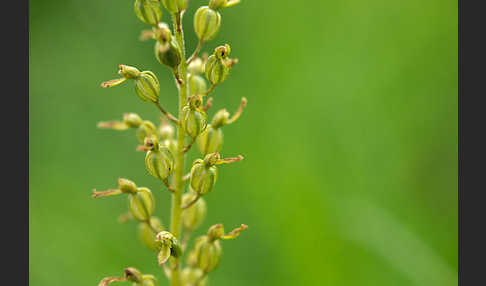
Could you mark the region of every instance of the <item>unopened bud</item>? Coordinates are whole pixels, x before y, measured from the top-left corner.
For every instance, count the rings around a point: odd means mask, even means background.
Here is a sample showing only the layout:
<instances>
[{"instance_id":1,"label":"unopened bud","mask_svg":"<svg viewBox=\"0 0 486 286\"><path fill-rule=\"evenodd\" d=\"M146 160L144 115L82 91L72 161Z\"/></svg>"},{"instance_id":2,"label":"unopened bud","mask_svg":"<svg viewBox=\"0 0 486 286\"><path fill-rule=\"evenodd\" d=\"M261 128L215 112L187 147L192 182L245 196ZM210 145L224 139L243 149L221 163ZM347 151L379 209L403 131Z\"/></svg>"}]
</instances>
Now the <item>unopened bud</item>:
<instances>
[{"instance_id":1,"label":"unopened bud","mask_svg":"<svg viewBox=\"0 0 486 286\"><path fill-rule=\"evenodd\" d=\"M191 74L200 74L204 72L204 66L203 62L201 58L198 57L191 61L187 68L187 71Z\"/></svg>"},{"instance_id":2,"label":"unopened bud","mask_svg":"<svg viewBox=\"0 0 486 286\"><path fill-rule=\"evenodd\" d=\"M200 76L196 74L188 74L187 80L188 82L188 96L190 96L198 94L202 94L206 93L207 89L207 85L206 82L203 77Z\"/></svg>"},{"instance_id":3,"label":"unopened bud","mask_svg":"<svg viewBox=\"0 0 486 286\"><path fill-rule=\"evenodd\" d=\"M119 188L123 193L130 194L134 194L137 192L137 188L136 184L132 181L127 179L121 178L118 179L118 184Z\"/></svg>"},{"instance_id":4,"label":"unopened bud","mask_svg":"<svg viewBox=\"0 0 486 286\"><path fill-rule=\"evenodd\" d=\"M219 240L210 241L207 236L201 236L196 240L194 248L191 252L189 258L191 264L207 273L208 273L216 269L220 262L222 253L222 248Z\"/></svg>"},{"instance_id":5,"label":"unopened bud","mask_svg":"<svg viewBox=\"0 0 486 286\"><path fill-rule=\"evenodd\" d=\"M134 10L137 17L143 22L147 24L155 26L161 20L162 16L162 8L159 1L149 0L136 0L134 6Z\"/></svg>"},{"instance_id":6,"label":"unopened bud","mask_svg":"<svg viewBox=\"0 0 486 286\"><path fill-rule=\"evenodd\" d=\"M230 116L229 112L225 109L221 109L223 110L220 110L215 114L211 123L212 126L217 129L218 128L219 128L226 124Z\"/></svg>"},{"instance_id":7,"label":"unopened bud","mask_svg":"<svg viewBox=\"0 0 486 286\"><path fill-rule=\"evenodd\" d=\"M149 220L152 215L155 208L155 201L152 193L149 189L144 187L140 187L135 194L129 195L129 208L134 218L140 221L145 221Z\"/></svg>"},{"instance_id":8,"label":"unopened bud","mask_svg":"<svg viewBox=\"0 0 486 286\"><path fill-rule=\"evenodd\" d=\"M203 198L198 198L198 200L188 208L183 210L182 217L183 224L186 230L193 230L199 226L205 218L206 214L206 204ZM197 195L196 193L191 193L189 194L185 194L182 199L182 205L186 205L192 202L196 199Z\"/></svg>"},{"instance_id":9,"label":"unopened bud","mask_svg":"<svg viewBox=\"0 0 486 286\"><path fill-rule=\"evenodd\" d=\"M158 129L161 140L173 139L174 137L174 128L171 124L167 122L163 122L159 127L159 129Z\"/></svg>"},{"instance_id":10,"label":"unopened bud","mask_svg":"<svg viewBox=\"0 0 486 286\"><path fill-rule=\"evenodd\" d=\"M186 133L193 138L197 137L207 126L207 117L205 112L201 108L202 100L200 96L193 96L190 100L188 105L183 108L182 113L181 123Z\"/></svg>"},{"instance_id":11,"label":"unopened bud","mask_svg":"<svg viewBox=\"0 0 486 286\"><path fill-rule=\"evenodd\" d=\"M241 1L239 0L210 0L209 5L210 8L216 10L218 10L224 8L233 6L239 3Z\"/></svg>"},{"instance_id":12,"label":"unopened bud","mask_svg":"<svg viewBox=\"0 0 486 286\"><path fill-rule=\"evenodd\" d=\"M158 80L154 73L150 71L144 71L140 73L140 75L135 81L135 89L140 98L145 101L150 102L157 102L159 97L160 91L160 85Z\"/></svg>"},{"instance_id":13,"label":"unopened bud","mask_svg":"<svg viewBox=\"0 0 486 286\"><path fill-rule=\"evenodd\" d=\"M182 11L186 9L187 5L187 0L162 0L162 2L167 10L173 13L177 13Z\"/></svg>"},{"instance_id":14,"label":"unopened bud","mask_svg":"<svg viewBox=\"0 0 486 286\"><path fill-rule=\"evenodd\" d=\"M207 6L201 6L196 12L194 18L194 26L195 32L199 40L203 42L213 39L217 34L219 30L221 23L221 16L219 12L210 8Z\"/></svg>"},{"instance_id":15,"label":"unopened bud","mask_svg":"<svg viewBox=\"0 0 486 286\"><path fill-rule=\"evenodd\" d=\"M140 116L138 114L134 113L127 113L123 115L123 120L126 125L131 128L137 128L142 124L142 120Z\"/></svg>"},{"instance_id":16,"label":"unopened bud","mask_svg":"<svg viewBox=\"0 0 486 286\"><path fill-rule=\"evenodd\" d=\"M167 147L158 143L158 141L152 142L152 150L148 151L145 158L145 163L147 171L153 176L158 179L163 180L167 179L171 173L173 169L173 163L174 161L173 156ZM146 139L146 146L148 145Z\"/></svg>"}]
</instances>

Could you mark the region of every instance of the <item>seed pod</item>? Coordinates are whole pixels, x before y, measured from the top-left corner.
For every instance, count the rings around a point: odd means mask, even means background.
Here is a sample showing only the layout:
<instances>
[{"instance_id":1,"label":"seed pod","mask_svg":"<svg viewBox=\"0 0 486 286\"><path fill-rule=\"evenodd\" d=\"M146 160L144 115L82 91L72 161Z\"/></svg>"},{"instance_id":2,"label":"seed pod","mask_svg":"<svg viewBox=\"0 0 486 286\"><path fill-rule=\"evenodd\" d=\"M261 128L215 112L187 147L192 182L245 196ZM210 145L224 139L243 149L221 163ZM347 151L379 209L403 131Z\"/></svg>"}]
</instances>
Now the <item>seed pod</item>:
<instances>
[{"instance_id":1,"label":"seed pod","mask_svg":"<svg viewBox=\"0 0 486 286\"><path fill-rule=\"evenodd\" d=\"M134 194L138 191L137 188L136 184L132 181L127 179L121 178L118 179L118 183L119 189L123 192L121 193L130 194Z\"/></svg>"},{"instance_id":2,"label":"seed pod","mask_svg":"<svg viewBox=\"0 0 486 286\"><path fill-rule=\"evenodd\" d=\"M170 153L172 154L176 154L177 152L177 143L175 139L167 139L162 141L161 145L164 146L169 149Z\"/></svg>"},{"instance_id":3,"label":"seed pod","mask_svg":"<svg viewBox=\"0 0 486 286\"><path fill-rule=\"evenodd\" d=\"M155 243L156 247L159 251L158 260L160 265L166 262L170 256L177 258L182 255L182 249L178 241L174 235L166 231L162 231L156 235Z\"/></svg>"},{"instance_id":4,"label":"seed pod","mask_svg":"<svg viewBox=\"0 0 486 286\"><path fill-rule=\"evenodd\" d=\"M155 242L155 238L157 233L153 231L151 227L145 222L141 222L139 225L138 234L139 232L139 238L145 246L152 250L156 250ZM164 230L163 226L161 222L158 218L154 217L151 217L150 222L153 227L159 231L159 232Z\"/></svg>"},{"instance_id":5,"label":"seed pod","mask_svg":"<svg viewBox=\"0 0 486 286\"><path fill-rule=\"evenodd\" d=\"M202 100L201 96L193 96L190 100L188 105L183 108L182 113L181 123L186 133L193 138L197 137L207 126L207 117L205 113L201 108Z\"/></svg>"},{"instance_id":6,"label":"seed pod","mask_svg":"<svg viewBox=\"0 0 486 286\"><path fill-rule=\"evenodd\" d=\"M216 182L217 178L217 170L216 166L206 163L202 159L197 159L191 169L190 176L190 185L194 191L200 195L203 195L209 193Z\"/></svg>"},{"instance_id":7,"label":"seed pod","mask_svg":"<svg viewBox=\"0 0 486 286\"><path fill-rule=\"evenodd\" d=\"M222 148L223 142L223 132L221 128L214 128L211 123L197 138L197 145L200 152L204 156L208 154L213 153L219 152Z\"/></svg>"},{"instance_id":8,"label":"seed pod","mask_svg":"<svg viewBox=\"0 0 486 286\"><path fill-rule=\"evenodd\" d=\"M187 80L188 82L188 96L190 96L198 94L202 94L206 93L207 89L207 85L206 82L203 77L200 76L196 74L188 74Z\"/></svg>"},{"instance_id":9,"label":"seed pod","mask_svg":"<svg viewBox=\"0 0 486 286\"><path fill-rule=\"evenodd\" d=\"M137 128L142 124L142 120L140 116L138 114L134 113L128 113L123 115L123 120L126 125L131 128Z\"/></svg>"},{"instance_id":10,"label":"seed pod","mask_svg":"<svg viewBox=\"0 0 486 286\"><path fill-rule=\"evenodd\" d=\"M129 207L130 211L134 218L140 221L146 221L152 216L155 206L155 201L152 193L149 189L144 187L139 187L137 193L129 196Z\"/></svg>"},{"instance_id":11,"label":"seed pod","mask_svg":"<svg viewBox=\"0 0 486 286\"><path fill-rule=\"evenodd\" d=\"M134 10L137 17L143 22L147 24L155 26L161 20L162 16L162 8L159 1L149 0L136 0L134 6Z\"/></svg>"},{"instance_id":12,"label":"seed pod","mask_svg":"<svg viewBox=\"0 0 486 286\"><path fill-rule=\"evenodd\" d=\"M200 269L192 267L187 267L182 270L181 275L181 279L182 285L187 286L203 286L207 285L207 277L201 278L204 276L204 272Z\"/></svg>"},{"instance_id":13,"label":"seed pod","mask_svg":"<svg viewBox=\"0 0 486 286\"><path fill-rule=\"evenodd\" d=\"M146 153L145 162L146 168L149 173L156 178L162 180L166 180L172 172L173 168L173 164L174 160L172 155L168 148L164 146L159 144L155 137L147 138L145 142L148 140L152 140L152 149Z\"/></svg>"},{"instance_id":14,"label":"seed pod","mask_svg":"<svg viewBox=\"0 0 486 286\"><path fill-rule=\"evenodd\" d=\"M221 16L219 12L212 9L207 6L201 6L196 12L194 18L194 26L195 32L199 40L203 42L213 39L217 34L219 30L221 23Z\"/></svg>"},{"instance_id":15,"label":"seed pod","mask_svg":"<svg viewBox=\"0 0 486 286\"><path fill-rule=\"evenodd\" d=\"M188 208L183 210L182 217L183 224L186 230L193 230L199 226L202 222L206 215L206 204L203 198L199 198L196 203L195 203ZM182 205L187 205L195 199L197 195L196 193L192 193L188 194L184 194L182 201Z\"/></svg>"},{"instance_id":16,"label":"seed pod","mask_svg":"<svg viewBox=\"0 0 486 286\"><path fill-rule=\"evenodd\" d=\"M157 40L154 48L155 56L160 63L166 65L172 69L176 69L179 65L182 59L182 53L177 41L172 35L171 31L167 24L163 23L159 23L158 27L154 31L155 39Z\"/></svg>"},{"instance_id":17,"label":"seed pod","mask_svg":"<svg viewBox=\"0 0 486 286\"><path fill-rule=\"evenodd\" d=\"M206 236L201 236L196 240L194 248L191 252L189 258L191 264L205 272L210 272L217 268L220 262L222 253L222 249L221 244L219 240L210 241L208 236L204 235Z\"/></svg>"},{"instance_id":18,"label":"seed pod","mask_svg":"<svg viewBox=\"0 0 486 286\"><path fill-rule=\"evenodd\" d=\"M157 134L156 128L154 124L152 122L148 121L143 121L142 123L137 130L137 136L139 140L140 143L144 143L145 138L148 137L152 136Z\"/></svg>"},{"instance_id":19,"label":"seed pod","mask_svg":"<svg viewBox=\"0 0 486 286\"><path fill-rule=\"evenodd\" d=\"M209 57L206 63L205 68L206 77L211 84L216 85L222 83L227 77L231 69L231 67L225 63L225 62L228 57L230 53L230 48L229 44L224 46L220 46L216 48L214 53Z\"/></svg>"},{"instance_id":20,"label":"seed pod","mask_svg":"<svg viewBox=\"0 0 486 286\"><path fill-rule=\"evenodd\" d=\"M162 0L162 2L167 10L173 13L177 13L182 11L186 9L187 5L187 0Z\"/></svg>"},{"instance_id":21,"label":"seed pod","mask_svg":"<svg viewBox=\"0 0 486 286\"><path fill-rule=\"evenodd\" d=\"M158 80L154 73L150 71L141 72L139 77L135 79L135 89L140 98L145 101L150 102L157 102L159 97L160 89L160 85Z\"/></svg>"}]
</instances>

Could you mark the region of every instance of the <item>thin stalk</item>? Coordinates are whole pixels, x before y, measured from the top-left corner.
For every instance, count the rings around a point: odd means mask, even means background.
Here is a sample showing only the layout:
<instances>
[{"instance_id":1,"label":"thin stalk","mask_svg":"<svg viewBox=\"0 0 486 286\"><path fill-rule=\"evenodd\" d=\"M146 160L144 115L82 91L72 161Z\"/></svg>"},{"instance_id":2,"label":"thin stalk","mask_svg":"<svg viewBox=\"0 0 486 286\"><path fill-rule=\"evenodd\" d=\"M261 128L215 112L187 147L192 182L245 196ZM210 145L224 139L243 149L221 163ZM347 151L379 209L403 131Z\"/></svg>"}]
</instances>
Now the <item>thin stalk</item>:
<instances>
[{"instance_id":1,"label":"thin stalk","mask_svg":"<svg viewBox=\"0 0 486 286\"><path fill-rule=\"evenodd\" d=\"M180 239L181 233L181 216L182 210L181 206L182 202L182 195L184 183L183 179L184 171L184 154L182 151L185 145L185 139L186 135L180 123L177 126L177 149L178 151L175 157L174 176L174 191L172 197L170 232L178 239ZM187 90L186 81L187 83L187 67L185 57L185 51L182 27L182 17L180 13L173 15L173 26L177 41L182 51L182 56L184 60L182 60L179 66L179 73L181 81L179 88L179 118L182 118L182 110L186 102ZM172 263L170 281L170 286L180 286L179 266L180 260L179 258L174 258Z\"/></svg>"}]
</instances>

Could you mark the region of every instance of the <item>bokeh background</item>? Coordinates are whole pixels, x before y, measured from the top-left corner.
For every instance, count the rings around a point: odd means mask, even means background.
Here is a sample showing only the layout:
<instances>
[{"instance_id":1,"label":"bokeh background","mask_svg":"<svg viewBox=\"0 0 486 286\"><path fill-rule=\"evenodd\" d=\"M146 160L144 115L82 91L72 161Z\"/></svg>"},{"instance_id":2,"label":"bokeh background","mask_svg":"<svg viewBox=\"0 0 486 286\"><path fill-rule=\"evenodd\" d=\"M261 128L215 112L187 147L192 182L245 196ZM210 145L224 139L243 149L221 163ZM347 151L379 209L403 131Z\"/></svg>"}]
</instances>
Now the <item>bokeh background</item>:
<instances>
[{"instance_id":1,"label":"bokeh background","mask_svg":"<svg viewBox=\"0 0 486 286\"><path fill-rule=\"evenodd\" d=\"M209 115L224 107L234 111L243 95L250 102L240 121L224 129L226 140L222 155L244 154L245 161L222 168L216 188L206 198L209 209L207 219L197 233L202 234L214 223L224 223L228 229L245 222L250 227L237 240L225 241L222 264L210 277L210 285L404 285L443 286L457 284L457 2L450 0L419 0L399 1L373 0L311 1L243 0L240 5L222 11L222 27L218 36L204 47L209 52L222 43L231 43L233 56L240 59L229 80L216 89L214 106ZM133 131L119 132L96 129L99 120L120 119L123 112L136 112L158 123L158 110L135 96L132 83L111 89L100 89L100 82L117 77L117 64L123 63L154 71L162 82L161 101L174 113L177 105L176 89L168 70L156 62L153 55L153 42L138 42L139 31L148 28L133 15L133 1L105 0L30 0L30 240L30 284L34 286L52 285L96 285L102 277L121 274L123 267L132 266L159 276L162 285L167 285L155 256L137 240L136 223L117 224L117 216L126 211L126 199L121 197L96 200L90 198L91 189L115 188L117 177L126 177L153 190L157 199L156 212L168 226L170 198L157 181L146 173L142 154L134 151L136 141ZM192 51L196 44L191 20L195 10L208 2L192 0L184 21L188 51ZM198 155L192 149L190 161Z\"/></svg>"}]
</instances>

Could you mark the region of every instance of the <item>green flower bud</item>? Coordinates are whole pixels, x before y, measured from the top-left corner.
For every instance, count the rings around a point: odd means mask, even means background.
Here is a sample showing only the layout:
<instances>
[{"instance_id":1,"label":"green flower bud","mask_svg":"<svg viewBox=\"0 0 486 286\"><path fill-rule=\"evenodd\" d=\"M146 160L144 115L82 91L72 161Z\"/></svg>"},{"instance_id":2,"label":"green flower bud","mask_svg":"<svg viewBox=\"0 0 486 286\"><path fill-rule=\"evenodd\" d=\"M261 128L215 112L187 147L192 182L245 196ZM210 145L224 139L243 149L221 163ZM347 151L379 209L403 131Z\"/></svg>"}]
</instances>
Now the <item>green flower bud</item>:
<instances>
[{"instance_id":1,"label":"green flower bud","mask_svg":"<svg viewBox=\"0 0 486 286\"><path fill-rule=\"evenodd\" d=\"M137 79L140 75L141 72L136 68L134 67L120 64L118 73L124 77L126 79Z\"/></svg>"},{"instance_id":2,"label":"green flower bud","mask_svg":"<svg viewBox=\"0 0 486 286\"><path fill-rule=\"evenodd\" d=\"M204 66L203 62L201 58L198 57L191 61L187 68L187 71L191 74L200 74L204 72Z\"/></svg>"},{"instance_id":3,"label":"green flower bud","mask_svg":"<svg viewBox=\"0 0 486 286\"><path fill-rule=\"evenodd\" d=\"M121 178L119 178L118 181L118 186L122 193L130 194L134 194L138 191L137 188L136 184L132 181L127 179Z\"/></svg>"},{"instance_id":4,"label":"green flower bud","mask_svg":"<svg viewBox=\"0 0 486 286\"><path fill-rule=\"evenodd\" d=\"M197 201L188 208L183 210L182 217L182 221L184 226L186 230L193 230L199 226L205 218L206 214L206 204L203 198L199 198ZM182 198L182 205L187 205L195 199L197 195L196 193L192 193L188 194L184 194Z\"/></svg>"},{"instance_id":5,"label":"green flower bud","mask_svg":"<svg viewBox=\"0 0 486 286\"><path fill-rule=\"evenodd\" d=\"M199 195L203 195L209 193L216 182L217 178L217 170L216 166L207 163L202 160L197 159L191 169L190 176L190 185L194 192L198 193Z\"/></svg>"},{"instance_id":6,"label":"green flower bud","mask_svg":"<svg viewBox=\"0 0 486 286\"><path fill-rule=\"evenodd\" d=\"M188 74L187 80L188 82L188 96L190 96L198 94L202 94L206 93L207 89L207 85L206 82L203 77L200 76L196 74Z\"/></svg>"},{"instance_id":7,"label":"green flower bud","mask_svg":"<svg viewBox=\"0 0 486 286\"><path fill-rule=\"evenodd\" d=\"M140 116L138 114L134 113L127 113L123 115L123 121L128 127L133 128L137 128L142 124L142 120Z\"/></svg>"},{"instance_id":8,"label":"green flower bud","mask_svg":"<svg viewBox=\"0 0 486 286\"><path fill-rule=\"evenodd\" d=\"M222 149L223 141L223 132L221 128L213 128L211 123L197 138L197 145L199 150L201 154L205 155L218 152Z\"/></svg>"},{"instance_id":9,"label":"green flower bud","mask_svg":"<svg viewBox=\"0 0 486 286\"><path fill-rule=\"evenodd\" d=\"M142 273L138 270L132 267L129 267L124 270L124 276L127 281L133 282L138 284L141 283L142 279Z\"/></svg>"},{"instance_id":10,"label":"green flower bud","mask_svg":"<svg viewBox=\"0 0 486 286\"><path fill-rule=\"evenodd\" d=\"M155 201L152 193L149 189L144 187L138 188L136 193L129 196L129 207L130 211L134 218L140 221L147 221L152 216L155 206Z\"/></svg>"},{"instance_id":11,"label":"green flower bud","mask_svg":"<svg viewBox=\"0 0 486 286\"><path fill-rule=\"evenodd\" d=\"M209 5L210 8L215 10L219 10L219 9L233 6L239 3L241 1L239 0L210 0Z\"/></svg>"},{"instance_id":12,"label":"green flower bud","mask_svg":"<svg viewBox=\"0 0 486 286\"><path fill-rule=\"evenodd\" d=\"M137 17L143 22L150 25L157 25L162 17L162 8L158 0L136 0L134 4L134 10Z\"/></svg>"},{"instance_id":13,"label":"green flower bud","mask_svg":"<svg viewBox=\"0 0 486 286\"><path fill-rule=\"evenodd\" d=\"M195 32L199 40L203 42L210 40L214 38L218 32L221 24L221 16L219 12L212 9L207 6L201 6L196 12L194 18L194 26Z\"/></svg>"},{"instance_id":14,"label":"green flower bud","mask_svg":"<svg viewBox=\"0 0 486 286\"><path fill-rule=\"evenodd\" d=\"M152 122L148 121L143 121L142 123L137 130L137 136L139 140L140 143L144 143L145 138L148 137L152 136L157 134L156 128L154 124Z\"/></svg>"},{"instance_id":15,"label":"green flower bud","mask_svg":"<svg viewBox=\"0 0 486 286\"><path fill-rule=\"evenodd\" d=\"M198 268L207 273L208 273L216 269L220 262L222 254L222 249L221 244L219 240L210 241L208 236L201 236L196 240L194 248L191 252L189 256L190 264Z\"/></svg>"},{"instance_id":16,"label":"green flower bud","mask_svg":"<svg viewBox=\"0 0 486 286\"><path fill-rule=\"evenodd\" d=\"M182 255L182 249L178 241L174 235L166 231L162 231L156 235L155 244L157 249L159 250L158 261L160 265L166 262L170 256L177 258Z\"/></svg>"},{"instance_id":17,"label":"green flower bud","mask_svg":"<svg viewBox=\"0 0 486 286\"><path fill-rule=\"evenodd\" d=\"M140 286L157 286L159 285L158 280L155 276L145 274L147 275L142 275L142 285Z\"/></svg>"},{"instance_id":18,"label":"green flower bud","mask_svg":"<svg viewBox=\"0 0 486 286\"><path fill-rule=\"evenodd\" d=\"M174 138L174 129L172 125L167 122L166 124L161 124L158 129L160 138L163 140L172 139Z\"/></svg>"},{"instance_id":19,"label":"green flower bud","mask_svg":"<svg viewBox=\"0 0 486 286\"><path fill-rule=\"evenodd\" d=\"M182 11L186 9L187 5L187 0L162 0L162 2L167 10L173 13L177 13Z\"/></svg>"},{"instance_id":20,"label":"green flower bud","mask_svg":"<svg viewBox=\"0 0 486 286\"><path fill-rule=\"evenodd\" d=\"M139 225L138 234L139 232L139 237L143 244L147 247L152 250L156 250L155 239L158 232L156 233L146 222L141 222ZM154 217L151 217L150 222L153 227L159 231L159 232L164 230L164 228L161 222L158 218Z\"/></svg>"},{"instance_id":21,"label":"green flower bud","mask_svg":"<svg viewBox=\"0 0 486 286\"><path fill-rule=\"evenodd\" d=\"M146 168L151 175L161 180L166 180L172 172L173 168L173 164L174 160L172 155L168 148L158 143L158 140L154 137L146 138L145 143L146 146L151 146L152 149L146 153L145 162Z\"/></svg>"},{"instance_id":22,"label":"green flower bud","mask_svg":"<svg viewBox=\"0 0 486 286\"><path fill-rule=\"evenodd\" d=\"M189 104L184 107L182 113L181 123L186 133L193 138L197 137L207 126L207 117L205 113L201 108L202 100L201 96L194 96L189 100Z\"/></svg>"},{"instance_id":23,"label":"green flower bud","mask_svg":"<svg viewBox=\"0 0 486 286\"><path fill-rule=\"evenodd\" d=\"M176 154L177 152L177 141L174 139L167 139L161 142L162 146L164 146L169 149L170 153L172 154Z\"/></svg>"},{"instance_id":24,"label":"green flower bud","mask_svg":"<svg viewBox=\"0 0 486 286\"><path fill-rule=\"evenodd\" d=\"M230 53L230 48L229 44L224 46L220 46L216 48L214 53L208 59L206 63L205 69L206 77L211 84L216 85L222 83L227 77L231 70L231 66L225 63Z\"/></svg>"},{"instance_id":25,"label":"green flower bud","mask_svg":"<svg viewBox=\"0 0 486 286\"><path fill-rule=\"evenodd\" d=\"M214 116L211 125L215 128L217 129L225 125L228 120L230 116L229 112L225 109L221 109L223 110L219 110Z\"/></svg>"},{"instance_id":26,"label":"green flower bud","mask_svg":"<svg viewBox=\"0 0 486 286\"><path fill-rule=\"evenodd\" d=\"M183 269L181 273L181 277L182 285L187 286L206 286L207 284L207 277L203 277L205 276L204 272L200 269L192 267L187 267Z\"/></svg>"},{"instance_id":27,"label":"green flower bud","mask_svg":"<svg viewBox=\"0 0 486 286\"><path fill-rule=\"evenodd\" d=\"M140 73L140 75L135 81L135 89L140 98L145 101L150 102L157 102L159 97L160 89L160 85L158 80L154 73L150 71L144 71Z\"/></svg>"},{"instance_id":28,"label":"green flower bud","mask_svg":"<svg viewBox=\"0 0 486 286\"><path fill-rule=\"evenodd\" d=\"M170 29L166 23L160 23L154 33L157 41L154 48L155 55L158 61L162 64L166 65L172 69L176 69L179 65L182 59L182 53L177 41L175 37L173 37Z\"/></svg>"}]
</instances>

